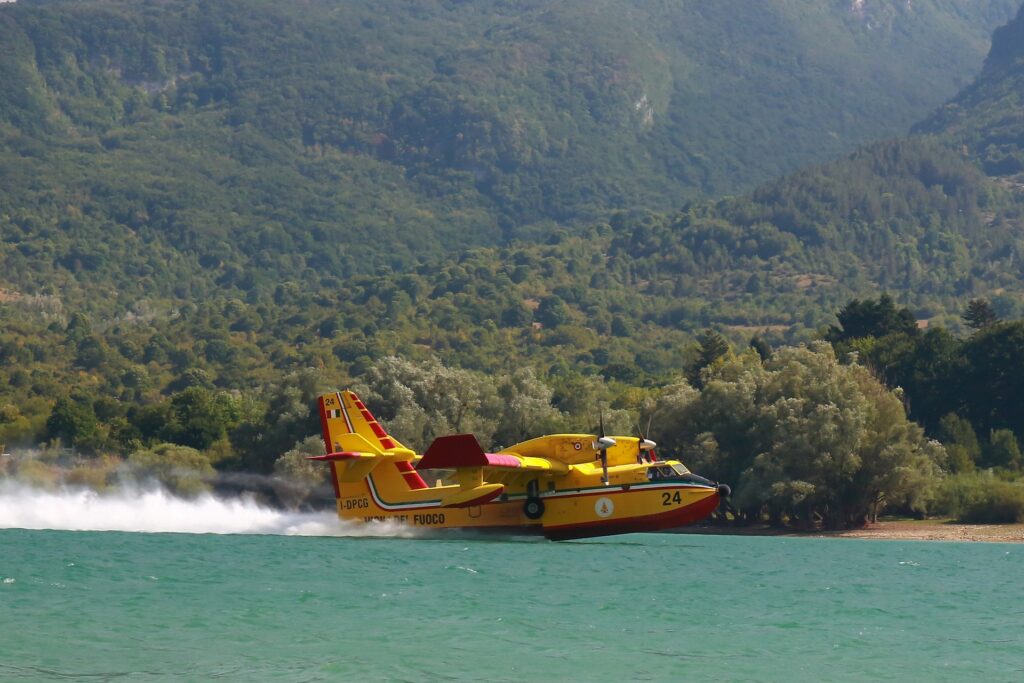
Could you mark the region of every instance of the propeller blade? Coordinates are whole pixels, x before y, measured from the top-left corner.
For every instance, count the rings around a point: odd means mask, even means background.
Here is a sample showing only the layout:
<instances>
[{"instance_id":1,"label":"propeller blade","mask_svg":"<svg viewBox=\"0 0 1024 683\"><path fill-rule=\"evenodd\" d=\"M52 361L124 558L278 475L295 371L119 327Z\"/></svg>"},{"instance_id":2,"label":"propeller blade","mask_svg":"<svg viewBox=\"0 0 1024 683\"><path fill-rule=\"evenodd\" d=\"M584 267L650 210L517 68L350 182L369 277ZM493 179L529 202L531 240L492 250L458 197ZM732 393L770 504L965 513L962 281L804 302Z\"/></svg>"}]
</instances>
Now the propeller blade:
<instances>
[{"instance_id":1,"label":"propeller blade","mask_svg":"<svg viewBox=\"0 0 1024 683\"><path fill-rule=\"evenodd\" d=\"M643 463L643 450L642 445L644 441L644 437L639 425L639 421L636 424L636 432L638 441L637 460L638 465Z\"/></svg>"},{"instance_id":2,"label":"propeller blade","mask_svg":"<svg viewBox=\"0 0 1024 683\"><path fill-rule=\"evenodd\" d=\"M614 440L606 437L603 422L603 409L599 414L599 438L597 443L601 446L600 453L600 457L602 465L602 481L606 486L609 483L608 474L607 448L615 443Z\"/></svg>"},{"instance_id":3,"label":"propeller blade","mask_svg":"<svg viewBox=\"0 0 1024 683\"><path fill-rule=\"evenodd\" d=\"M641 430L637 422L638 452L638 462L643 461L643 452L650 451L652 460L658 460L654 455L653 451L657 444L653 441L647 438L650 432L651 423L653 418L653 413L649 416L646 434Z\"/></svg>"}]
</instances>

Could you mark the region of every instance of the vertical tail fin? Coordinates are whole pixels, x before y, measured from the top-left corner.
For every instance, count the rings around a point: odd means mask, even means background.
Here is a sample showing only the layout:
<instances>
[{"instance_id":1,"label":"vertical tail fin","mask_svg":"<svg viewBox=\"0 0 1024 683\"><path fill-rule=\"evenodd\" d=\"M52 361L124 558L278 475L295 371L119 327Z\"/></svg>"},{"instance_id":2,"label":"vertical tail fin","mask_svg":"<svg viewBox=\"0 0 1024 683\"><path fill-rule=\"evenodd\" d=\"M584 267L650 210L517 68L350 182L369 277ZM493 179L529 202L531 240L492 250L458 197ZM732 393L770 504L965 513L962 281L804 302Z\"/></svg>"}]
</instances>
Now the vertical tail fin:
<instances>
[{"instance_id":1,"label":"vertical tail fin","mask_svg":"<svg viewBox=\"0 0 1024 683\"><path fill-rule=\"evenodd\" d=\"M346 450L360 451L369 449L373 452L382 453L396 449L409 450L387 433L370 412L356 394L348 390L320 396L319 403L322 428L326 448L328 453ZM410 488L415 489L426 488L426 484L408 460L397 460L395 464Z\"/></svg>"},{"instance_id":2,"label":"vertical tail fin","mask_svg":"<svg viewBox=\"0 0 1024 683\"><path fill-rule=\"evenodd\" d=\"M405 447L385 431L357 396L351 390L322 395L319 400L322 425L326 448L330 453L344 448L342 436L349 434L356 434L366 440L371 446L382 451Z\"/></svg>"}]
</instances>

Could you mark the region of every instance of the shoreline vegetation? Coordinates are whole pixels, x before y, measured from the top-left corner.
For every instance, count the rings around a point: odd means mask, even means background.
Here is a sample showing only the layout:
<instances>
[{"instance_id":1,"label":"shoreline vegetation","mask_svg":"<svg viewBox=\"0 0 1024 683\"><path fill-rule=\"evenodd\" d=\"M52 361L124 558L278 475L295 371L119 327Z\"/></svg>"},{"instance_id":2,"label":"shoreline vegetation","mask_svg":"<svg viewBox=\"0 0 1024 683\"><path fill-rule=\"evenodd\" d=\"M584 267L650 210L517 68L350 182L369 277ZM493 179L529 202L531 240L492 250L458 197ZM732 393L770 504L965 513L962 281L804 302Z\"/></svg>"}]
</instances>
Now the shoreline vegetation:
<instances>
[{"instance_id":1,"label":"shoreline vegetation","mask_svg":"<svg viewBox=\"0 0 1024 683\"><path fill-rule=\"evenodd\" d=\"M738 527L712 524L675 529L672 533L702 535L727 535L820 538L834 538L903 541L979 542L1000 543L1024 543L1024 524L964 524L952 519L936 518L921 520L895 519L883 519L860 528L837 530L779 528L763 524Z\"/></svg>"},{"instance_id":2,"label":"shoreline vegetation","mask_svg":"<svg viewBox=\"0 0 1024 683\"><path fill-rule=\"evenodd\" d=\"M420 453L440 435L471 432L493 452L541 434L593 430L595 411L611 435L635 433L643 423L658 442L658 456L677 458L693 471L733 487L727 513L740 525L860 530L883 515L954 519L963 524L1024 524L1024 458L1019 447L1021 388L1019 373L1024 321L1002 322L979 300L964 317L975 332L962 341L937 328L921 335L910 312L883 295L879 300L852 301L838 315L839 325L808 345L773 349L755 338L746 349L736 349L710 328L700 336L689 361L664 385L627 388L599 377L577 377L521 367L496 376L427 361L382 357L351 384L389 432ZM324 453L314 398L333 380L312 367L289 377L260 395L220 389L208 382L191 385L155 403L128 406L80 389L56 400L42 428L46 441L0 461L0 473L42 488L76 485L103 491L126 481L154 481L179 496L247 493L288 510L327 507L332 498L328 470L306 459Z\"/></svg>"}]
</instances>

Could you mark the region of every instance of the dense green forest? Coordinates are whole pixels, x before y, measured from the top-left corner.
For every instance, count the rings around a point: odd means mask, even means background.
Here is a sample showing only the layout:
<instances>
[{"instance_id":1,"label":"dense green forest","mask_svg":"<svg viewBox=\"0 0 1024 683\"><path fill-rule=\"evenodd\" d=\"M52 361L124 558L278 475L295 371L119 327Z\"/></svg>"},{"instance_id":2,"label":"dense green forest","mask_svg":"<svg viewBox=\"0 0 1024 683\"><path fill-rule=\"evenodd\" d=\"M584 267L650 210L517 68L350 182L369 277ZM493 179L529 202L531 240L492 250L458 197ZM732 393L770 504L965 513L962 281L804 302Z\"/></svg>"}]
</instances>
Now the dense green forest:
<instances>
[{"instance_id":1,"label":"dense green forest","mask_svg":"<svg viewBox=\"0 0 1024 683\"><path fill-rule=\"evenodd\" d=\"M969 54L1016 3L833 3L808 14L783 3L605 4L606 12L529 3L388 5L387 22L368 5L236 3L24 3L0 7L0 37L15 48L0 57L0 443L43 450L10 466L26 479L106 485L134 467L185 493L208 485L255 487L241 475L266 475L283 502L315 499L323 476L302 459L319 448L312 398L323 389L356 385L397 435L420 447L447 430L469 430L494 447L543 431L592 428L596 409L623 432L652 417L657 439L697 470L735 485L732 518L846 525L888 509L1009 520L1024 513L1020 471L1024 294L1022 279L1024 13L999 30L979 78L904 138L887 140L761 184L742 197L699 197L742 187L867 138L896 132L940 102L927 100L970 73ZM723 84L698 118L669 123L690 109L673 103L708 81ZM827 145L816 126L834 124L829 106L861 113ZM922 59L952 41L962 46L955 64ZM758 95L760 86L786 98L781 111ZM693 154L704 155L713 172L694 176ZM725 31L735 52L709 48ZM830 91L842 62L848 81ZM830 60L806 62L827 45ZM871 90L882 83L905 100ZM875 69L865 84L855 70ZM617 30L629 18L637 33Z\"/></svg>"},{"instance_id":2,"label":"dense green forest","mask_svg":"<svg viewBox=\"0 0 1024 683\"><path fill-rule=\"evenodd\" d=\"M939 0L911 5L898 0L830 1L810 9L800 0L647 3L618 0L595 2L271 2L264 0L22 2L0 6L0 216L25 262L8 281L32 295L70 282L115 293L123 310L142 297L203 298L211 288L207 271L228 264L274 280L305 267L342 276L389 266L405 269L418 260L470 245L497 245L511 238L544 239L556 224L585 225L612 209L671 209L704 195L740 191L808 163L827 159L869 140L901 133L968 82L982 62L992 29L1011 16L1017 0ZM98 299L86 296L74 304L92 307Z\"/></svg>"}]
</instances>

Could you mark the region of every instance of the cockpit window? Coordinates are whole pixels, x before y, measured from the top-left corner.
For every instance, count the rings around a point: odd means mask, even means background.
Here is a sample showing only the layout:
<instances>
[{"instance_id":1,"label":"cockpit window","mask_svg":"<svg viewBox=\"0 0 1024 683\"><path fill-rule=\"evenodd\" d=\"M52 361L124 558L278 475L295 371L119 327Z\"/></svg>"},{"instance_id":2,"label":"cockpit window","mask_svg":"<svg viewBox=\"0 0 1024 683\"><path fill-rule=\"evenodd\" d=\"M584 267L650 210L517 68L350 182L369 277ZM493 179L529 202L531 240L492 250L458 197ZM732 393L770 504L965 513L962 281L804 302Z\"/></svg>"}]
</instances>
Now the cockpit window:
<instances>
[{"instance_id":1,"label":"cockpit window","mask_svg":"<svg viewBox=\"0 0 1024 683\"><path fill-rule=\"evenodd\" d=\"M681 474L677 468L682 466L668 465L662 465L664 466L650 467L647 470L647 475L649 480L666 479L671 479L687 472L684 467Z\"/></svg>"},{"instance_id":2,"label":"cockpit window","mask_svg":"<svg viewBox=\"0 0 1024 683\"><path fill-rule=\"evenodd\" d=\"M673 463L671 466L677 475L681 476L689 473L689 470L685 466L680 463Z\"/></svg>"}]
</instances>

